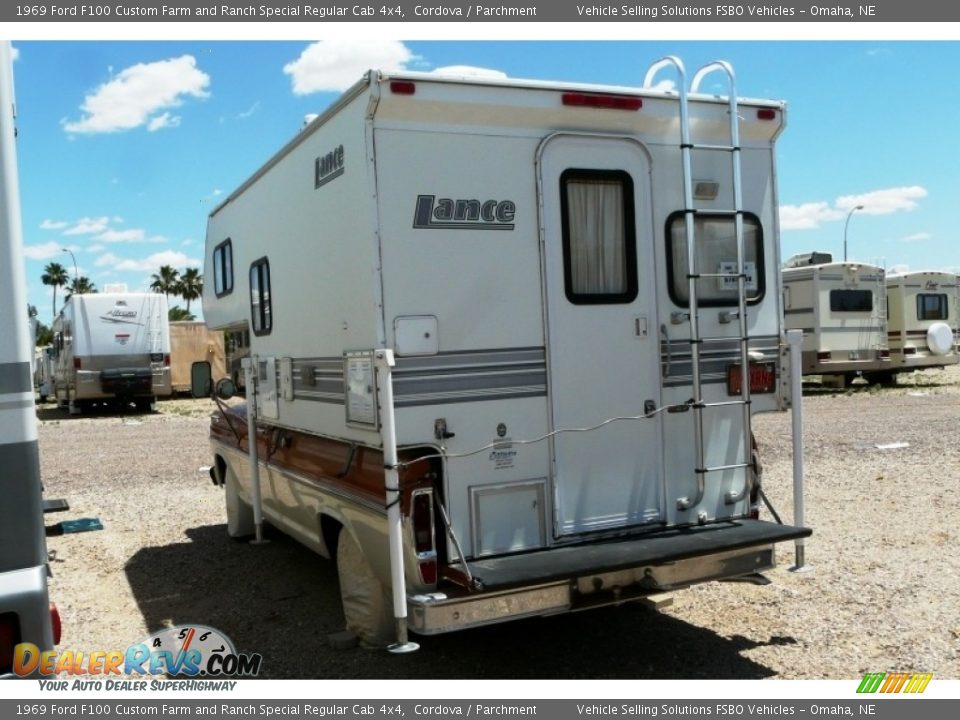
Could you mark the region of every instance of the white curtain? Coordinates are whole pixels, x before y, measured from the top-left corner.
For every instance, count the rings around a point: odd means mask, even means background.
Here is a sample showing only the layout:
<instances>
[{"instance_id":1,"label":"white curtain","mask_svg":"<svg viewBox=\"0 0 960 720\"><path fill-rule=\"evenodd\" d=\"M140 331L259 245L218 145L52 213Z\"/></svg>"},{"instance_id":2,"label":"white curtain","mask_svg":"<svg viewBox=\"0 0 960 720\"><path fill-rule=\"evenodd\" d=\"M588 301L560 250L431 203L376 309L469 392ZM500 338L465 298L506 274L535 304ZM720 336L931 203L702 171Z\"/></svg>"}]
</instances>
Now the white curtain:
<instances>
[{"instance_id":1,"label":"white curtain","mask_svg":"<svg viewBox=\"0 0 960 720\"><path fill-rule=\"evenodd\" d=\"M620 182L575 180L566 184L573 293L585 295L596 294L619 294L627 291L626 245L625 240L623 187Z\"/></svg>"}]
</instances>

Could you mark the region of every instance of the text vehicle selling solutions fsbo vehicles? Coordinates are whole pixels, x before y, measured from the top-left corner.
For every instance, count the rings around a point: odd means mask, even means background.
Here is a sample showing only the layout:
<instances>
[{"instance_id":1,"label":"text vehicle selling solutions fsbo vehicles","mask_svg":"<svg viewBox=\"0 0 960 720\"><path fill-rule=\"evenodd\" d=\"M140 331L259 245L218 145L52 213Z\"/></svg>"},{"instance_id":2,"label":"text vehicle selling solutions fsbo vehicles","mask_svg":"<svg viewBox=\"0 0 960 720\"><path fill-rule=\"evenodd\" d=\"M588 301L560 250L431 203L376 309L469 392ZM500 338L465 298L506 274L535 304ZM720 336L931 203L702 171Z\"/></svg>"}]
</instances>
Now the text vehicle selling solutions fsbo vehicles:
<instances>
[{"instance_id":1,"label":"text vehicle selling solutions fsbo vehicles","mask_svg":"<svg viewBox=\"0 0 960 720\"><path fill-rule=\"evenodd\" d=\"M406 641L407 628L427 634L632 600L710 580L750 574L774 567L774 543L805 538L810 530L757 519L759 480L750 426L752 413L782 409L789 403L782 332L774 143L784 124L784 103L737 99L733 70L723 61L704 67L688 86L681 61L668 57L652 66L642 88L370 72L211 213L207 233L204 315L211 328L250 332L246 403L213 416L213 479L225 487L230 534L258 534L264 519L337 563L347 625L368 642ZM655 75L675 71L679 92L654 90ZM730 89L724 98L697 88L707 77Z\"/></svg>"}]
</instances>

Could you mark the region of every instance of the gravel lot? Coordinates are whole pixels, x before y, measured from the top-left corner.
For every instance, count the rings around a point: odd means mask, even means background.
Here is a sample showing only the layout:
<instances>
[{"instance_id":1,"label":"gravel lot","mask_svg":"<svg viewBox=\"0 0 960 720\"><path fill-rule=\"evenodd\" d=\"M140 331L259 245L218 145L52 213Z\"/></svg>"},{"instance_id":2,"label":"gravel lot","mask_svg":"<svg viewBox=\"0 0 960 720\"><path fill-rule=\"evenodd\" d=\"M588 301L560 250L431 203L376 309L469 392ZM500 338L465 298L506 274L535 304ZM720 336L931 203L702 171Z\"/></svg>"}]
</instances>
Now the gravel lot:
<instances>
[{"instance_id":1,"label":"gravel lot","mask_svg":"<svg viewBox=\"0 0 960 720\"><path fill-rule=\"evenodd\" d=\"M421 651L405 657L361 649L330 650L326 636L343 628L335 567L274 531L269 545L255 546L227 539L222 491L208 481L207 401L177 400L161 403L159 414L100 414L73 419L50 405L39 408L41 460L47 498L67 498L71 511L47 516L47 524L84 517L100 518L104 530L48 538L53 555L51 593L65 621L62 648L90 651L122 648L169 624L201 623L223 630L241 651L264 654L263 676L274 678L711 678L852 679L867 672L910 671L934 673L937 678L960 679L960 532L958 421L960 417L960 367L901 377L899 387L879 389L856 385L845 392L810 386L805 391L808 524L815 529L806 551L814 572L792 574L793 546L780 546L780 566L768 574L773 584L712 583L677 593L673 606L658 613L636 605L508 624L421 640ZM789 414L759 416L755 426L765 468L765 490L786 521L791 515Z\"/></svg>"}]
</instances>

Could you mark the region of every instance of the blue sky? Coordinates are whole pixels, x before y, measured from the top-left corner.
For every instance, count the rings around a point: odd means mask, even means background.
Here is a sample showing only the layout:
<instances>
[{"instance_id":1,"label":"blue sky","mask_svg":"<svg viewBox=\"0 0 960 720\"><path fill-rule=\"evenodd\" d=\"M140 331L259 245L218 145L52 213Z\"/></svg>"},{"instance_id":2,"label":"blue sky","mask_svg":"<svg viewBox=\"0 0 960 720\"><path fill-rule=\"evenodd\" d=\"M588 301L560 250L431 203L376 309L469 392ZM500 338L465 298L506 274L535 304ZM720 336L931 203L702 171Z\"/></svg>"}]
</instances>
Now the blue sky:
<instances>
[{"instance_id":1,"label":"blue sky","mask_svg":"<svg viewBox=\"0 0 960 720\"><path fill-rule=\"evenodd\" d=\"M458 65L493 70L515 77L639 86L648 64L666 54L680 55L690 70L717 58L733 62L740 95L787 100L789 121L778 146L782 257L816 248L842 256L844 225L851 207L864 205L849 221L850 258L908 269L960 269L952 212L960 195L960 176L952 130L960 111L960 94L952 89L960 59L960 42L812 41L529 42L356 40L346 37L338 41L14 41L20 175L28 299L48 324L52 313L51 291L39 281L46 263L59 262L73 274L72 250L79 270L99 287L123 282L132 290L146 288L159 266L202 267L206 213L296 133L307 114L320 112L370 66L431 71Z\"/></svg>"}]
</instances>

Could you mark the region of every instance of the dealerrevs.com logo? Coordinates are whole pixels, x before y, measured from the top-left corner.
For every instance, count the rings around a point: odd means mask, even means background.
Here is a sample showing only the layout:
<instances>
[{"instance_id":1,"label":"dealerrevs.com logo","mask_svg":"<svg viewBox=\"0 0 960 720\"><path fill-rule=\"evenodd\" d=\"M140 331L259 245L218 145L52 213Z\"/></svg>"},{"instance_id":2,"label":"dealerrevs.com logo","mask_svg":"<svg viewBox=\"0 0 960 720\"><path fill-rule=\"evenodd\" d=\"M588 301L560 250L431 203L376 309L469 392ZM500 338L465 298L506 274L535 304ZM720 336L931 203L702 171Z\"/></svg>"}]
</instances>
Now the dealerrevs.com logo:
<instances>
[{"instance_id":1,"label":"dealerrevs.com logo","mask_svg":"<svg viewBox=\"0 0 960 720\"><path fill-rule=\"evenodd\" d=\"M858 688L856 693L897 693L914 694L923 693L933 677L933 673L911 673L901 672L899 673L869 673L864 676Z\"/></svg>"},{"instance_id":2,"label":"dealerrevs.com logo","mask_svg":"<svg viewBox=\"0 0 960 720\"><path fill-rule=\"evenodd\" d=\"M238 653L229 637L214 628L200 625L185 625L166 628L122 650L97 650L90 652L74 650L42 651L35 645L28 643L19 644L15 647L13 668L16 675L45 677L80 676L89 678L76 687L67 687L67 680L58 689L100 689L98 676L104 678L119 676L163 676L177 678L198 678L253 677L259 674L263 657L259 654ZM121 685L118 681L106 681L111 685ZM117 689L146 689L131 687Z\"/></svg>"}]
</instances>

